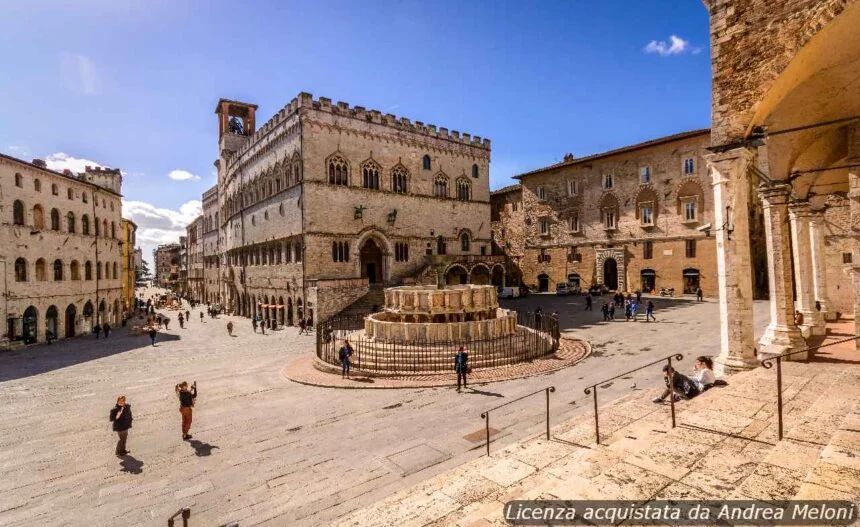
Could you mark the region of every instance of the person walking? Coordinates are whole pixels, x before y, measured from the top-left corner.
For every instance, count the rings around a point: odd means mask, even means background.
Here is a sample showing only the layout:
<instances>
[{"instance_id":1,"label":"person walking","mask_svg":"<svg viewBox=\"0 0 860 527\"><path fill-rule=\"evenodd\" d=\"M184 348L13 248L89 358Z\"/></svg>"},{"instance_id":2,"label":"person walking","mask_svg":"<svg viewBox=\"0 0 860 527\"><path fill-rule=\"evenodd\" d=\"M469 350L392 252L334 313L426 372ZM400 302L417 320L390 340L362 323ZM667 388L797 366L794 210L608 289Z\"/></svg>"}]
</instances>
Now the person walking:
<instances>
[{"instance_id":1,"label":"person walking","mask_svg":"<svg viewBox=\"0 0 860 527\"><path fill-rule=\"evenodd\" d=\"M104 337L106 339L109 337L111 329L112 329L110 325L107 322L103 325Z\"/></svg>"},{"instance_id":2,"label":"person walking","mask_svg":"<svg viewBox=\"0 0 860 527\"><path fill-rule=\"evenodd\" d=\"M201 309L200 316L200 320L202 324L204 321L204 313Z\"/></svg>"},{"instance_id":3,"label":"person walking","mask_svg":"<svg viewBox=\"0 0 860 527\"><path fill-rule=\"evenodd\" d=\"M185 319L188 321L190 321L190 312L191 311L187 310L185 312ZM193 308L193 305L192 306Z\"/></svg>"},{"instance_id":4,"label":"person walking","mask_svg":"<svg viewBox=\"0 0 860 527\"><path fill-rule=\"evenodd\" d=\"M642 291L638 289L635 292L637 305L642 303Z\"/></svg>"},{"instance_id":5,"label":"person walking","mask_svg":"<svg viewBox=\"0 0 860 527\"><path fill-rule=\"evenodd\" d=\"M157 332L154 326L150 326L149 331L149 336L151 340L151 345L155 347L155 344Z\"/></svg>"},{"instance_id":6,"label":"person walking","mask_svg":"<svg viewBox=\"0 0 860 527\"><path fill-rule=\"evenodd\" d=\"M467 387L468 359L468 354L461 345L454 359L454 370L457 374L457 391L461 392L461 380L463 388Z\"/></svg>"},{"instance_id":7,"label":"person walking","mask_svg":"<svg viewBox=\"0 0 860 527\"><path fill-rule=\"evenodd\" d=\"M259 324L262 336L263 335L265 335L266 321L265 321L261 319Z\"/></svg>"},{"instance_id":8,"label":"person walking","mask_svg":"<svg viewBox=\"0 0 860 527\"><path fill-rule=\"evenodd\" d=\"M228 321L227 326L228 335L232 337L233 325L232 321Z\"/></svg>"},{"instance_id":9,"label":"person walking","mask_svg":"<svg viewBox=\"0 0 860 527\"><path fill-rule=\"evenodd\" d=\"M632 309L632 303L630 302L626 302L625 305L625 321L628 322L630 321Z\"/></svg>"},{"instance_id":10,"label":"person walking","mask_svg":"<svg viewBox=\"0 0 860 527\"><path fill-rule=\"evenodd\" d=\"M95 324L97 325L93 328L93 332L95 335L97 340L98 340L102 329L100 325L99 324Z\"/></svg>"},{"instance_id":11,"label":"person walking","mask_svg":"<svg viewBox=\"0 0 860 527\"><path fill-rule=\"evenodd\" d=\"M696 293L697 302L702 302L703 300L703 292L701 288L697 286Z\"/></svg>"},{"instance_id":12,"label":"person walking","mask_svg":"<svg viewBox=\"0 0 860 527\"><path fill-rule=\"evenodd\" d=\"M636 302L630 301L631 307L631 316L634 322L638 321L638 303Z\"/></svg>"},{"instance_id":13,"label":"person walking","mask_svg":"<svg viewBox=\"0 0 860 527\"><path fill-rule=\"evenodd\" d=\"M649 322L649 317L651 318L650 319L656 322L656 319L653 314L654 306L653 302L649 300L646 306L646 322Z\"/></svg>"},{"instance_id":14,"label":"person walking","mask_svg":"<svg viewBox=\"0 0 860 527\"><path fill-rule=\"evenodd\" d=\"M310 313L307 318L307 330L309 334L314 328L314 322L312 313Z\"/></svg>"},{"instance_id":15,"label":"person walking","mask_svg":"<svg viewBox=\"0 0 860 527\"><path fill-rule=\"evenodd\" d=\"M170 318L165 316L166 317L163 317L162 321L166 330L170 328L169 327Z\"/></svg>"},{"instance_id":16,"label":"person walking","mask_svg":"<svg viewBox=\"0 0 860 527\"><path fill-rule=\"evenodd\" d=\"M193 408L197 395L196 381L189 387L187 380L175 386L175 391L180 403L180 413L182 417L182 436L183 440L189 440L193 436L189 433L192 422L193 412Z\"/></svg>"},{"instance_id":17,"label":"person walking","mask_svg":"<svg viewBox=\"0 0 860 527\"><path fill-rule=\"evenodd\" d=\"M256 333L257 327L257 319L255 315L253 318L252 316L252 324L253 332Z\"/></svg>"},{"instance_id":18,"label":"person walking","mask_svg":"<svg viewBox=\"0 0 860 527\"><path fill-rule=\"evenodd\" d=\"M616 307L614 303L611 303L609 307L609 319L614 322L614 318Z\"/></svg>"},{"instance_id":19,"label":"person walking","mask_svg":"<svg viewBox=\"0 0 860 527\"><path fill-rule=\"evenodd\" d=\"M349 371L351 364L350 358L353 353L353 350L348 340L345 340L344 345L340 348L339 353L339 359L341 363L342 367L342 378L349 378Z\"/></svg>"},{"instance_id":20,"label":"person walking","mask_svg":"<svg viewBox=\"0 0 860 527\"><path fill-rule=\"evenodd\" d=\"M118 439L115 452L117 456L122 456L131 452L127 448L127 443L128 431L132 426L132 422L133 418L130 404L128 404L124 395L120 395L117 399L116 406L109 412L109 419L112 423L112 430L117 433Z\"/></svg>"},{"instance_id":21,"label":"person walking","mask_svg":"<svg viewBox=\"0 0 860 527\"><path fill-rule=\"evenodd\" d=\"M306 330L306 322L302 317L299 321L299 325L300 329L299 335L302 335Z\"/></svg>"},{"instance_id":22,"label":"person walking","mask_svg":"<svg viewBox=\"0 0 860 527\"><path fill-rule=\"evenodd\" d=\"M585 306L585 311L592 311L593 309L593 299L590 293L586 293L585 300L586 305Z\"/></svg>"},{"instance_id":23,"label":"person walking","mask_svg":"<svg viewBox=\"0 0 860 527\"><path fill-rule=\"evenodd\" d=\"M608 321L610 320L609 315L609 308L608 303L604 302L601 308L602 313L603 315L603 319L604 321Z\"/></svg>"},{"instance_id":24,"label":"person walking","mask_svg":"<svg viewBox=\"0 0 860 527\"><path fill-rule=\"evenodd\" d=\"M179 324L181 329L184 329L184 322L185 320L182 313L180 312L178 316L178 318Z\"/></svg>"}]
</instances>

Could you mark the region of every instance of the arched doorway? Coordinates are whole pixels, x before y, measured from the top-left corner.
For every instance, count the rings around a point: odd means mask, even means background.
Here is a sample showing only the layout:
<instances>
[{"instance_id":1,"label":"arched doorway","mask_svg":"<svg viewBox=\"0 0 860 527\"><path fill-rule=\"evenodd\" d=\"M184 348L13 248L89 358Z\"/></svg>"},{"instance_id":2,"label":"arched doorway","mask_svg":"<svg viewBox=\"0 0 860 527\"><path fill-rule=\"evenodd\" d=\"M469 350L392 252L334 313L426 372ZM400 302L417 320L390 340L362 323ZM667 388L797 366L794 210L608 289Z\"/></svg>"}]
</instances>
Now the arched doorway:
<instances>
[{"instance_id":1,"label":"arched doorway","mask_svg":"<svg viewBox=\"0 0 860 527\"><path fill-rule=\"evenodd\" d=\"M575 289L581 289L581 276L577 273L569 273L567 276L567 281L569 285Z\"/></svg>"},{"instance_id":2,"label":"arched doorway","mask_svg":"<svg viewBox=\"0 0 860 527\"><path fill-rule=\"evenodd\" d=\"M115 326L120 324L121 323L120 316L120 309L119 300L115 298L113 305L113 323Z\"/></svg>"},{"instance_id":3,"label":"arched doorway","mask_svg":"<svg viewBox=\"0 0 860 527\"><path fill-rule=\"evenodd\" d=\"M67 305L65 312L65 337L68 338L75 336L75 328L76 308L74 304Z\"/></svg>"},{"instance_id":4,"label":"arched doorway","mask_svg":"<svg viewBox=\"0 0 860 527\"><path fill-rule=\"evenodd\" d=\"M97 324L101 324L102 323L107 322L106 315L106 307L105 302L106 301L102 300L99 305L99 311L98 315Z\"/></svg>"},{"instance_id":5,"label":"arched doorway","mask_svg":"<svg viewBox=\"0 0 860 527\"><path fill-rule=\"evenodd\" d=\"M608 290L618 290L618 269L616 260L613 258L608 258L604 261L603 268L604 284Z\"/></svg>"},{"instance_id":6,"label":"arched doorway","mask_svg":"<svg viewBox=\"0 0 860 527\"><path fill-rule=\"evenodd\" d=\"M656 288L656 272L652 269L642 269L641 272L641 292L646 293L653 292Z\"/></svg>"},{"instance_id":7,"label":"arched doorway","mask_svg":"<svg viewBox=\"0 0 860 527\"><path fill-rule=\"evenodd\" d=\"M698 269L690 268L683 270L684 294L695 294L700 285L700 274Z\"/></svg>"},{"instance_id":8,"label":"arched doorway","mask_svg":"<svg viewBox=\"0 0 860 527\"><path fill-rule=\"evenodd\" d=\"M38 320L38 312L34 306L30 306L23 312L22 336L25 344L31 344L37 342Z\"/></svg>"},{"instance_id":9,"label":"arched doorway","mask_svg":"<svg viewBox=\"0 0 860 527\"><path fill-rule=\"evenodd\" d=\"M471 272L470 283L478 285L488 285L490 282L490 272L488 268L482 265L478 265L473 268Z\"/></svg>"},{"instance_id":10,"label":"arched doorway","mask_svg":"<svg viewBox=\"0 0 860 527\"><path fill-rule=\"evenodd\" d=\"M92 316L93 318L94 309L93 304L88 300L83 309L84 325L82 329L85 333L91 333L93 326Z\"/></svg>"},{"instance_id":11,"label":"arched doorway","mask_svg":"<svg viewBox=\"0 0 860 527\"><path fill-rule=\"evenodd\" d=\"M505 272L503 266L497 265L493 267L491 274L491 282L493 286L501 287L505 285L504 280Z\"/></svg>"},{"instance_id":12,"label":"arched doorway","mask_svg":"<svg viewBox=\"0 0 860 527\"><path fill-rule=\"evenodd\" d=\"M549 275L543 273L537 276L538 282L538 292L547 292L549 289Z\"/></svg>"},{"instance_id":13,"label":"arched doorway","mask_svg":"<svg viewBox=\"0 0 860 527\"><path fill-rule=\"evenodd\" d=\"M283 327L285 320L285 306L284 299L281 295L278 300L278 324Z\"/></svg>"},{"instance_id":14,"label":"arched doorway","mask_svg":"<svg viewBox=\"0 0 860 527\"><path fill-rule=\"evenodd\" d=\"M287 325L293 326L294 320L293 305L292 298L288 296L287 301Z\"/></svg>"},{"instance_id":15,"label":"arched doorway","mask_svg":"<svg viewBox=\"0 0 860 527\"><path fill-rule=\"evenodd\" d=\"M361 277L366 279L372 284L381 282L383 274L383 252L372 238L365 241L360 250L360 255Z\"/></svg>"},{"instance_id":16,"label":"arched doorway","mask_svg":"<svg viewBox=\"0 0 860 527\"><path fill-rule=\"evenodd\" d=\"M468 274L467 270L463 267L459 265L454 265L447 270L445 274L445 283L449 285L459 285L468 283Z\"/></svg>"},{"instance_id":17,"label":"arched doorway","mask_svg":"<svg viewBox=\"0 0 860 527\"><path fill-rule=\"evenodd\" d=\"M49 332L52 340L58 338L58 311L56 306L52 305L47 309L46 314L45 322L46 326L46 339L48 334Z\"/></svg>"}]
</instances>

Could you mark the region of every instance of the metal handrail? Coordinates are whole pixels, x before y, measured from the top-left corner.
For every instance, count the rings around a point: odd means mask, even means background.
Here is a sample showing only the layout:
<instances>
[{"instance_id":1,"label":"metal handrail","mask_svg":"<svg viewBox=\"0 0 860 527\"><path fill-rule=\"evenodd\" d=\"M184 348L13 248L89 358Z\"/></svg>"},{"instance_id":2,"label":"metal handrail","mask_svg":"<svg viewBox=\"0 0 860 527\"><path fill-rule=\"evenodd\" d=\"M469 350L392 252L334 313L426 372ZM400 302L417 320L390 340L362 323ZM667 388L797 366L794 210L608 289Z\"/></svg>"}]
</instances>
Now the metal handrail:
<instances>
[{"instance_id":1,"label":"metal handrail","mask_svg":"<svg viewBox=\"0 0 860 527\"><path fill-rule=\"evenodd\" d=\"M623 377L635 372L656 364L667 361L669 367L672 368L672 359L679 361L683 360L683 354L676 353L641 366L629 371L590 385L583 390L586 395L593 394L595 425L596 443L600 445L597 389L601 385L613 380ZM674 390L671 390L672 386L672 380L670 380L670 400L672 428L675 428L676 424L674 397Z\"/></svg>"},{"instance_id":2,"label":"metal handrail","mask_svg":"<svg viewBox=\"0 0 860 527\"><path fill-rule=\"evenodd\" d=\"M183 527L188 527L188 519L190 518L191 514L190 508L183 507L171 516L167 521L168 527L174 527L176 517L181 515L181 518L183 523Z\"/></svg>"},{"instance_id":3,"label":"metal handrail","mask_svg":"<svg viewBox=\"0 0 860 527\"><path fill-rule=\"evenodd\" d=\"M760 361L762 366L766 369L771 369L775 360L777 367L777 403L778 425L778 439L783 440L783 412L782 389L782 359L789 356L801 353L815 350L831 346L860 339L860 336L856 335L855 336L828 343L789 352L772 357L765 358Z\"/></svg>"},{"instance_id":4,"label":"metal handrail","mask_svg":"<svg viewBox=\"0 0 860 527\"><path fill-rule=\"evenodd\" d=\"M487 455L490 456L490 443L489 420L489 413L496 410L514 403L542 392L546 392L546 436L548 441L550 438L549 401L549 394L555 392L556 388L554 386L550 386L543 389L524 395L485 411L481 414L481 418L485 420L486 440L486 445Z\"/></svg>"}]
</instances>

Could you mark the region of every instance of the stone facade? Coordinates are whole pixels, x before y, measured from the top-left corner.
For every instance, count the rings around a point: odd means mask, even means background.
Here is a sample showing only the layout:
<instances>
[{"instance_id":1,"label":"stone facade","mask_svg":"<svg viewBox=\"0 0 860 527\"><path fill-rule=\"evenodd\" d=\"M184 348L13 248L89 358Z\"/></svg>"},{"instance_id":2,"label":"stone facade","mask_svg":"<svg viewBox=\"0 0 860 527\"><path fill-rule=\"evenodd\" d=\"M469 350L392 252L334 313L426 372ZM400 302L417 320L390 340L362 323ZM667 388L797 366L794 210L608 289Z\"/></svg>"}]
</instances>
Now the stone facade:
<instances>
[{"instance_id":1,"label":"stone facade","mask_svg":"<svg viewBox=\"0 0 860 527\"><path fill-rule=\"evenodd\" d=\"M129 219L121 218L122 232L122 244L121 248L122 260L121 278L122 280L122 299L123 303L122 308L124 312L130 312L133 308L134 304L137 269L135 244L136 246L136 235L137 225Z\"/></svg>"},{"instance_id":2,"label":"stone facade","mask_svg":"<svg viewBox=\"0 0 860 527\"><path fill-rule=\"evenodd\" d=\"M220 281L221 257L219 230L220 216L219 212L218 189L217 184L203 194L203 229L201 254L204 264L203 274L202 295L195 300L210 303L220 302L221 279Z\"/></svg>"},{"instance_id":3,"label":"stone facade","mask_svg":"<svg viewBox=\"0 0 860 527\"><path fill-rule=\"evenodd\" d=\"M327 317L349 305L373 284L395 284L421 273L428 265L425 255L445 254L461 256L490 255L489 188L490 140L349 105L301 93L257 131L254 126L256 106L222 99L216 110L221 125L218 191L222 261L220 298L229 308L244 315L263 314L284 323L301 316ZM325 292L340 299L321 299ZM263 305L276 306L274 315Z\"/></svg>"},{"instance_id":4,"label":"stone facade","mask_svg":"<svg viewBox=\"0 0 860 527\"><path fill-rule=\"evenodd\" d=\"M170 289L176 288L179 282L179 273L180 245L177 243L159 245L153 252L154 272L154 283L156 286Z\"/></svg>"},{"instance_id":5,"label":"stone facade","mask_svg":"<svg viewBox=\"0 0 860 527\"><path fill-rule=\"evenodd\" d=\"M203 227L204 218L201 214L186 227L187 251L186 263L187 269L187 294L190 299L199 299L204 298L204 272L203 249Z\"/></svg>"},{"instance_id":6,"label":"stone facade","mask_svg":"<svg viewBox=\"0 0 860 527\"><path fill-rule=\"evenodd\" d=\"M121 210L121 174L119 170L87 167L83 174L59 173L47 169L41 159L28 162L0 154L0 246L7 248L1 259L5 275L0 315L5 321L0 346L6 347L17 342L45 342L48 331L57 339L90 332L95 323L118 325L121 321L123 286L120 270L123 266Z\"/></svg>"},{"instance_id":7,"label":"stone facade","mask_svg":"<svg viewBox=\"0 0 860 527\"><path fill-rule=\"evenodd\" d=\"M509 233L506 240L513 254L523 247L520 265L526 285L542 290L553 290L558 283L572 281L584 288L594 284L604 284L611 289L626 291L674 288L676 294L695 292L697 284L707 296L717 295L716 251L714 233L718 228L714 216L709 177L702 155L709 142L709 130L696 130L582 158L567 157L563 162L520 175L522 203L516 206L515 192L505 192L507 202L499 213L499 228ZM507 223L521 221L523 226Z\"/></svg>"}]
</instances>

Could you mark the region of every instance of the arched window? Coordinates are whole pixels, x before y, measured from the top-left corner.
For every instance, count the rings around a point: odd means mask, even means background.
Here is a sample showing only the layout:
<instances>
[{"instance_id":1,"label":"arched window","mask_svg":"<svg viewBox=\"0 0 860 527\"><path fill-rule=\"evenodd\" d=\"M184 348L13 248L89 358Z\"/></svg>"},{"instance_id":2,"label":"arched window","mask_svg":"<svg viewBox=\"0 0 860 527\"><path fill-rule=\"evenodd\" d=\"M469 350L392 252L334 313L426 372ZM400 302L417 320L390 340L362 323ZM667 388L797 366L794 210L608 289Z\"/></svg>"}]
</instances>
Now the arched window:
<instances>
[{"instance_id":1,"label":"arched window","mask_svg":"<svg viewBox=\"0 0 860 527\"><path fill-rule=\"evenodd\" d=\"M23 186L23 178L21 174L16 172L15 177L15 185L22 188Z\"/></svg>"},{"instance_id":2,"label":"arched window","mask_svg":"<svg viewBox=\"0 0 860 527\"><path fill-rule=\"evenodd\" d=\"M115 232L115 222L111 222L111 231L110 229L111 234L111 238L115 238L116 237Z\"/></svg>"},{"instance_id":3,"label":"arched window","mask_svg":"<svg viewBox=\"0 0 860 527\"><path fill-rule=\"evenodd\" d=\"M92 263L88 260L85 264L85 280L92 280Z\"/></svg>"},{"instance_id":4,"label":"arched window","mask_svg":"<svg viewBox=\"0 0 860 527\"><path fill-rule=\"evenodd\" d=\"M94 235L99 237L100 233L100 225L98 219L94 215Z\"/></svg>"},{"instance_id":5,"label":"arched window","mask_svg":"<svg viewBox=\"0 0 860 527\"><path fill-rule=\"evenodd\" d=\"M659 208L658 205L658 197L656 193L650 186L645 186L636 196L636 218L640 220L640 226L647 227L655 225Z\"/></svg>"},{"instance_id":6,"label":"arched window","mask_svg":"<svg viewBox=\"0 0 860 527\"><path fill-rule=\"evenodd\" d=\"M42 282L47 280L47 276L46 265L44 258L38 258L35 264L36 280Z\"/></svg>"},{"instance_id":7,"label":"arched window","mask_svg":"<svg viewBox=\"0 0 860 527\"><path fill-rule=\"evenodd\" d=\"M70 211L70 212L67 213L67 231L70 233L75 233L75 227L76 229L75 221L75 217L74 213Z\"/></svg>"},{"instance_id":8,"label":"arched window","mask_svg":"<svg viewBox=\"0 0 860 527\"><path fill-rule=\"evenodd\" d=\"M53 265L54 281L63 281L63 264L61 260L58 259L54 261Z\"/></svg>"},{"instance_id":9,"label":"arched window","mask_svg":"<svg viewBox=\"0 0 860 527\"><path fill-rule=\"evenodd\" d=\"M80 280L80 269L78 261L74 260L70 263L70 280Z\"/></svg>"},{"instance_id":10,"label":"arched window","mask_svg":"<svg viewBox=\"0 0 860 527\"><path fill-rule=\"evenodd\" d=\"M477 164L473 164L472 167L472 177L475 178L479 178L479 169Z\"/></svg>"},{"instance_id":11,"label":"arched window","mask_svg":"<svg viewBox=\"0 0 860 527\"><path fill-rule=\"evenodd\" d=\"M73 200L74 198L74 192L72 188L68 188L67 191L67 197L69 200Z\"/></svg>"},{"instance_id":12,"label":"arched window","mask_svg":"<svg viewBox=\"0 0 860 527\"><path fill-rule=\"evenodd\" d=\"M425 170L431 170L431 160L430 156L425 154L423 157L422 162L422 168Z\"/></svg>"},{"instance_id":13,"label":"arched window","mask_svg":"<svg viewBox=\"0 0 860 527\"><path fill-rule=\"evenodd\" d=\"M468 180L464 178L460 178L457 182L457 199L463 201L469 201L471 198L471 185Z\"/></svg>"},{"instance_id":14,"label":"arched window","mask_svg":"<svg viewBox=\"0 0 860 527\"><path fill-rule=\"evenodd\" d=\"M471 242L469 234L467 232L463 232L460 237L461 248L461 252L468 253L470 250L470 244Z\"/></svg>"},{"instance_id":15,"label":"arched window","mask_svg":"<svg viewBox=\"0 0 860 527\"><path fill-rule=\"evenodd\" d=\"M606 193L601 199L599 206L601 215L601 220L605 229L610 230L616 229L618 223L620 210L618 200L612 193Z\"/></svg>"},{"instance_id":16,"label":"arched window","mask_svg":"<svg viewBox=\"0 0 860 527\"><path fill-rule=\"evenodd\" d=\"M97 278L98 280L102 279L103 274L102 271L103 267L102 266L102 262L97 262L96 268L97 270Z\"/></svg>"},{"instance_id":17,"label":"arched window","mask_svg":"<svg viewBox=\"0 0 860 527\"><path fill-rule=\"evenodd\" d=\"M443 174L437 174L434 179L434 196L437 197L448 198L448 178Z\"/></svg>"},{"instance_id":18,"label":"arched window","mask_svg":"<svg viewBox=\"0 0 860 527\"><path fill-rule=\"evenodd\" d=\"M82 192L82 199L83 203L88 203L88 197L86 192Z\"/></svg>"},{"instance_id":19,"label":"arched window","mask_svg":"<svg viewBox=\"0 0 860 527\"><path fill-rule=\"evenodd\" d=\"M90 226L89 219L88 215L84 214L81 219L82 225L82 234L87 235L91 234L90 233Z\"/></svg>"},{"instance_id":20,"label":"arched window","mask_svg":"<svg viewBox=\"0 0 860 527\"><path fill-rule=\"evenodd\" d=\"M379 190L380 187L379 182L379 176L380 168L376 163L371 160L362 165L362 175L363 187L369 189Z\"/></svg>"},{"instance_id":21,"label":"arched window","mask_svg":"<svg viewBox=\"0 0 860 527\"><path fill-rule=\"evenodd\" d=\"M116 262L114 262L112 266L113 272L113 279L118 279L118 266Z\"/></svg>"},{"instance_id":22,"label":"arched window","mask_svg":"<svg viewBox=\"0 0 860 527\"><path fill-rule=\"evenodd\" d=\"M17 258L15 262L15 278L16 282L27 282L27 261L23 258Z\"/></svg>"},{"instance_id":23,"label":"arched window","mask_svg":"<svg viewBox=\"0 0 860 527\"><path fill-rule=\"evenodd\" d=\"M13 204L13 223L16 225L24 225L24 204L19 200L15 200Z\"/></svg>"},{"instance_id":24,"label":"arched window","mask_svg":"<svg viewBox=\"0 0 860 527\"><path fill-rule=\"evenodd\" d=\"M35 230L44 230L44 217L43 208L38 204L33 207L33 226Z\"/></svg>"},{"instance_id":25,"label":"arched window","mask_svg":"<svg viewBox=\"0 0 860 527\"><path fill-rule=\"evenodd\" d=\"M107 220L105 219L102 220L103 232L103 236L106 237L107 237L108 233L108 227Z\"/></svg>"},{"instance_id":26,"label":"arched window","mask_svg":"<svg viewBox=\"0 0 860 527\"><path fill-rule=\"evenodd\" d=\"M56 184L52 184L52 195L59 195L59 190L57 185Z\"/></svg>"},{"instance_id":27,"label":"arched window","mask_svg":"<svg viewBox=\"0 0 860 527\"><path fill-rule=\"evenodd\" d=\"M397 165L392 171L392 191L396 193L406 194L408 191L408 171L401 165Z\"/></svg>"},{"instance_id":28,"label":"arched window","mask_svg":"<svg viewBox=\"0 0 860 527\"><path fill-rule=\"evenodd\" d=\"M34 181L34 190L38 192L42 191L41 190L41 184L40 179L36 178Z\"/></svg>"},{"instance_id":29,"label":"arched window","mask_svg":"<svg viewBox=\"0 0 860 527\"><path fill-rule=\"evenodd\" d=\"M331 184L347 186L349 185L349 169L347 161L339 155L335 155L330 158L328 166L329 174L329 183Z\"/></svg>"},{"instance_id":30,"label":"arched window","mask_svg":"<svg viewBox=\"0 0 860 527\"><path fill-rule=\"evenodd\" d=\"M51 229L55 231L60 231L60 216L59 211L55 208L53 208L50 213L51 217Z\"/></svg>"}]
</instances>

